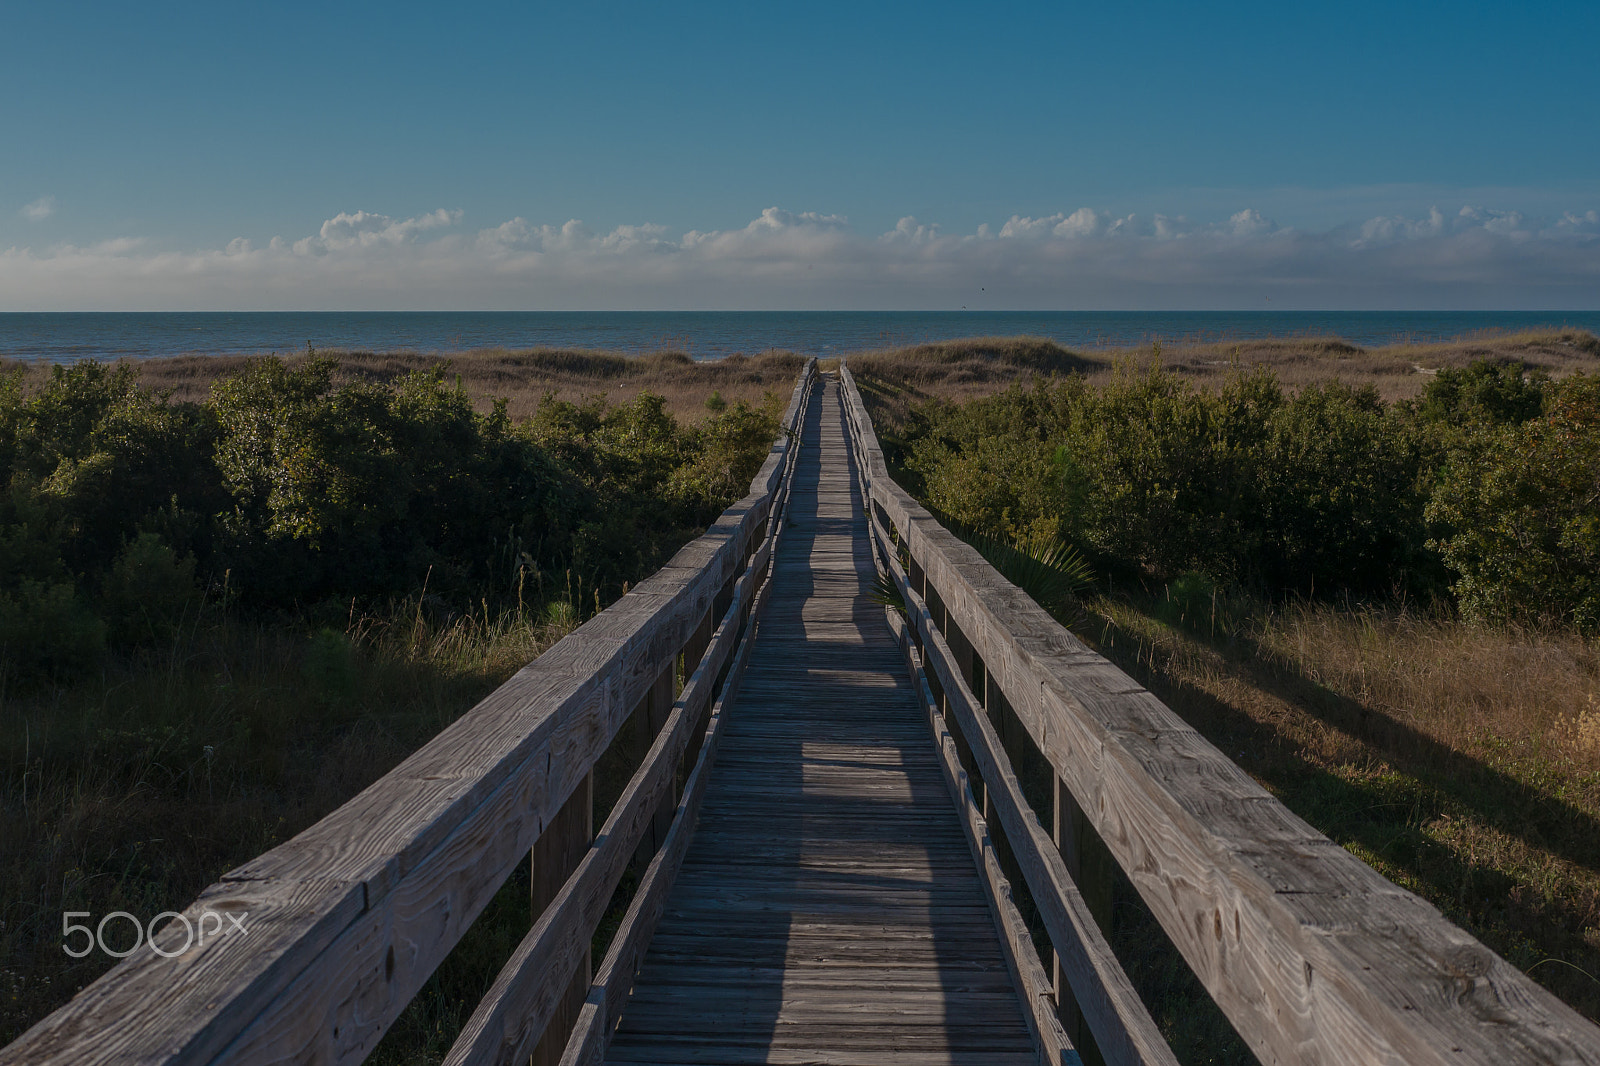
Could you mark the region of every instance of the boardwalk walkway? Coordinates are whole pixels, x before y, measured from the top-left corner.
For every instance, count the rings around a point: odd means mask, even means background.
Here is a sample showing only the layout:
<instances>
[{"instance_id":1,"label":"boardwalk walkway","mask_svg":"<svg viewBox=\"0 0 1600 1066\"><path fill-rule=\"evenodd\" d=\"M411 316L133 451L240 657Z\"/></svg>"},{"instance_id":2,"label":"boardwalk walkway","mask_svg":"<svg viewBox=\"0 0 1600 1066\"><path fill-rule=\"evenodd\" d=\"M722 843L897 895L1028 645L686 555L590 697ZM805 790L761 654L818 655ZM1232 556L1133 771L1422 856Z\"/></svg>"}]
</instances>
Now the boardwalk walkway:
<instances>
[{"instance_id":1,"label":"boardwalk walkway","mask_svg":"<svg viewBox=\"0 0 1600 1066\"><path fill-rule=\"evenodd\" d=\"M862 501L852 476L837 382L827 378L807 417L792 500L767 607L711 778L696 833L607 1058L616 1063L1018 1064L1037 1061L968 845L940 773L929 730L881 607L866 597L874 573Z\"/></svg>"}]
</instances>

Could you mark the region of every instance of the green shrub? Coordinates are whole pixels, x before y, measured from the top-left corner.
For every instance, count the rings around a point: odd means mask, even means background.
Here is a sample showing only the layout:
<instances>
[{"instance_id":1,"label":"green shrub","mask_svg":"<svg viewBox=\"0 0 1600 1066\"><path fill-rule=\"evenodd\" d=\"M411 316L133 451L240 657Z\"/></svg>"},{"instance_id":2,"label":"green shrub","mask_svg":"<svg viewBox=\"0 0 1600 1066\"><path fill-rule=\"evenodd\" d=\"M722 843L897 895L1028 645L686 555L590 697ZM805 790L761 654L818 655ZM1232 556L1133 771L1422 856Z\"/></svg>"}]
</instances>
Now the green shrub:
<instances>
[{"instance_id":1,"label":"green shrub","mask_svg":"<svg viewBox=\"0 0 1600 1066\"><path fill-rule=\"evenodd\" d=\"M480 415L458 383L446 385L444 365L387 383L337 384L333 360L313 357L293 366L277 359L245 361L237 374L216 383L207 404L183 404L139 387L132 367L86 361L56 368L33 396L24 393L21 373L0 374L0 592L7 659L37 676L90 666L106 635L123 647L168 638L205 590L227 589L228 601L246 609L309 608L320 618L330 604L405 598L423 587L447 609L523 595L565 570L597 604L651 571L745 491L776 432L776 397L758 409L737 403L689 429L678 425L659 396L644 393L625 405L546 403L529 423L513 426L503 403Z\"/></svg>"},{"instance_id":2,"label":"green shrub","mask_svg":"<svg viewBox=\"0 0 1600 1066\"><path fill-rule=\"evenodd\" d=\"M1425 455L1409 422L1385 406L1373 392L1337 385L1313 386L1290 398L1264 371L1233 375L1216 393L1195 388L1174 374L1125 367L1103 389L1091 390L1080 378L1038 383L964 405L931 404L917 412L895 450L912 486L934 509L976 530L1004 538L1060 537L1081 546L1113 568L1132 569L1164 581L1190 570L1277 589L1388 589L1397 580L1418 585L1432 579L1423 519Z\"/></svg>"},{"instance_id":3,"label":"green shrub","mask_svg":"<svg viewBox=\"0 0 1600 1066\"><path fill-rule=\"evenodd\" d=\"M147 531L138 534L125 545L114 561L105 579L102 590L103 610L111 624L114 640L130 644L165 639L173 634L197 603L195 576L196 559L191 555L180 556L155 533Z\"/></svg>"},{"instance_id":4,"label":"green shrub","mask_svg":"<svg viewBox=\"0 0 1600 1066\"><path fill-rule=\"evenodd\" d=\"M1253 555L1235 563L1235 571L1250 575L1272 588L1374 591L1428 591L1440 582L1436 561L1428 554L1425 519L1427 463L1421 441L1401 414L1387 408L1371 388L1354 389L1336 382L1309 386L1274 410L1252 472L1260 511L1250 517L1255 531L1245 530L1242 547Z\"/></svg>"},{"instance_id":5,"label":"green shrub","mask_svg":"<svg viewBox=\"0 0 1600 1066\"><path fill-rule=\"evenodd\" d=\"M73 585L68 582L52 583L23 579L14 590L0 592L0 658L6 676L27 681L73 674L93 666L104 646L105 624L78 601Z\"/></svg>"},{"instance_id":6,"label":"green shrub","mask_svg":"<svg viewBox=\"0 0 1600 1066\"><path fill-rule=\"evenodd\" d=\"M581 489L536 444L514 432L501 406L488 416L477 415L463 391L444 385L444 368L408 375L391 388L363 384L334 387L332 360L317 359L292 369L278 360L264 360L215 387L215 405L220 426L216 461L234 505L223 520L234 577L260 598L271 601L404 592L427 581L436 592L453 593L488 577L495 545L508 531L533 547L537 563L559 564L584 501Z\"/></svg>"},{"instance_id":7,"label":"green shrub","mask_svg":"<svg viewBox=\"0 0 1600 1066\"><path fill-rule=\"evenodd\" d=\"M1574 624L1593 633L1600 628L1600 378L1580 374L1547 387L1548 412L1540 417L1487 430L1459 451L1446 470L1428 508L1428 518L1439 527L1435 546L1458 577L1453 587L1465 614L1489 621L1552 620Z\"/></svg>"},{"instance_id":8,"label":"green shrub","mask_svg":"<svg viewBox=\"0 0 1600 1066\"><path fill-rule=\"evenodd\" d=\"M1444 367L1439 370L1416 405L1419 417L1428 421L1462 425L1481 423L1516 426L1540 415L1549 378L1541 371L1528 372L1523 363L1477 360L1465 368Z\"/></svg>"},{"instance_id":9,"label":"green shrub","mask_svg":"<svg viewBox=\"0 0 1600 1066\"><path fill-rule=\"evenodd\" d=\"M334 629L324 627L313 633L305 652L302 671L318 698L330 706L339 706L353 699L358 691L358 679L354 648L346 634Z\"/></svg>"}]
</instances>

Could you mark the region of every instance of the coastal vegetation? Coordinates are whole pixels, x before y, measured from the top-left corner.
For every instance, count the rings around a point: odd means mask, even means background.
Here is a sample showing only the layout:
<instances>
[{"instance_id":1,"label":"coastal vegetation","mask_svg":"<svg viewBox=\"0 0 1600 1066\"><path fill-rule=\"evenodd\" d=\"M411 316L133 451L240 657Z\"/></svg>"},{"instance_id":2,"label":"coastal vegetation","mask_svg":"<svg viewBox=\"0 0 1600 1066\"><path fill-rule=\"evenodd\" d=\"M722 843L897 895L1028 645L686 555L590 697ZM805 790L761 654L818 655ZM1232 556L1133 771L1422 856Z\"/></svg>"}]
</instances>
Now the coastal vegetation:
<instances>
[{"instance_id":1,"label":"coastal vegetation","mask_svg":"<svg viewBox=\"0 0 1600 1066\"><path fill-rule=\"evenodd\" d=\"M62 912L154 914L181 907L222 872L292 836L375 780L544 649L653 570L743 492L775 433L779 405L802 361L788 352L696 364L680 353L490 352L451 357L315 352L267 361L201 358L0 368L0 963L0 1044L12 1039L115 961L62 953ZM1073 353L1036 338L976 339L850 357L897 478L1073 629L1150 689L1297 813L1394 881L1422 896L1593 1019L1600 1016L1600 339L1573 330L1366 350L1322 337ZM515 875L379 1047L374 1062L436 1061L530 923L527 870ZM1185 1063L1252 1061L1123 879L1115 888L1113 943ZM628 736L596 768L597 825L630 772Z\"/></svg>"},{"instance_id":2,"label":"coastal vegetation","mask_svg":"<svg viewBox=\"0 0 1600 1066\"><path fill-rule=\"evenodd\" d=\"M192 401L141 385L136 367L91 362L0 376L0 793L0 1044L12 1039L116 961L97 951L77 960L62 952L62 913L127 911L143 920L183 907L220 874L297 833L375 780L549 645L654 570L744 493L777 432L778 396L702 405L694 421L676 419L658 393L542 399L520 418L503 403L477 403L440 361L385 376L353 374L335 358L233 361ZM381 1056L404 1062L443 1047L529 924L526 872L513 881L400 1023ZM600 814L632 770L601 763Z\"/></svg>"},{"instance_id":3,"label":"coastal vegetation","mask_svg":"<svg viewBox=\"0 0 1600 1066\"><path fill-rule=\"evenodd\" d=\"M1299 815L1400 885L1416 892L1592 1019L1600 1015L1600 530L1600 342L1585 334L1568 339L1579 354L1557 371L1511 359L1437 364L1407 396L1387 399L1375 385L1304 379L1293 387L1241 356L1215 376L1179 372L1160 351L1101 372L1041 364L1071 356L1030 341L968 342L929 360L905 351L850 360L898 480L965 535L1038 553L1043 546L1080 553L1095 575L1070 617L1074 630L1156 694ZM1161 934L1125 879L1117 887L1113 943L1185 1062L1252 1062ZM937 373L939 365L969 366L965 381Z\"/></svg>"}]
</instances>

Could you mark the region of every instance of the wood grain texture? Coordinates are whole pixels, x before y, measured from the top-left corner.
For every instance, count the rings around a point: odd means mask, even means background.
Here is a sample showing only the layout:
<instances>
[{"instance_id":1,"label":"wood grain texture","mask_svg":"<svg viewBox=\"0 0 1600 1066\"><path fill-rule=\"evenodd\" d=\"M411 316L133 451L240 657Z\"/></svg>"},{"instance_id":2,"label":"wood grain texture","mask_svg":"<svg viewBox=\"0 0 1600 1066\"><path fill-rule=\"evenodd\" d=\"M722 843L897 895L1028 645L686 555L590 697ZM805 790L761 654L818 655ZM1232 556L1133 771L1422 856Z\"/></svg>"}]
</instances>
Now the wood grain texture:
<instances>
[{"instance_id":1,"label":"wood grain texture","mask_svg":"<svg viewBox=\"0 0 1600 1066\"><path fill-rule=\"evenodd\" d=\"M1038 1062L969 848L954 811L903 658L880 608L866 597L874 568L834 383L808 414L783 532L737 695L729 705L693 835L606 1054L608 1062L1013 1063ZM634 964L618 959L618 977Z\"/></svg>"},{"instance_id":2,"label":"wood grain texture","mask_svg":"<svg viewBox=\"0 0 1600 1066\"><path fill-rule=\"evenodd\" d=\"M1151 694L1077 640L946 530L889 478L864 408L845 368L846 402L874 503L896 527L954 625L970 640L1030 735L1196 974L1258 1056L1267 1062L1438 1064L1600 1063L1600 1030L1413 895L1394 886L1287 810Z\"/></svg>"},{"instance_id":3,"label":"wood grain texture","mask_svg":"<svg viewBox=\"0 0 1600 1066\"><path fill-rule=\"evenodd\" d=\"M192 921L206 908L247 915L248 937L220 937L171 959L137 952L0 1052L0 1063L183 1063L277 1061L357 1061L366 1055L580 784L644 690L669 668L720 592L743 566L754 533L765 523L815 360L803 370L779 437L749 494L658 572L527 667L377 783L294 839L226 875L186 911Z\"/></svg>"}]
</instances>

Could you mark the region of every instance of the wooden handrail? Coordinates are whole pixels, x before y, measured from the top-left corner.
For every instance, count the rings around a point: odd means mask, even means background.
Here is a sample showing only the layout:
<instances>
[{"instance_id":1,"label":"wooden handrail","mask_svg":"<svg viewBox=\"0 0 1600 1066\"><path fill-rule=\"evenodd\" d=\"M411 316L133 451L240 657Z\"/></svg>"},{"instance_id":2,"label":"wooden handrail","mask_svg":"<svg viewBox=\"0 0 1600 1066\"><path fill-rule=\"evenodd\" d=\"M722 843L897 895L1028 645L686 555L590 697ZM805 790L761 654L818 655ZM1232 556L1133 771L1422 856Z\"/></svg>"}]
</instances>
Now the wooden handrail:
<instances>
[{"instance_id":1,"label":"wooden handrail","mask_svg":"<svg viewBox=\"0 0 1600 1066\"><path fill-rule=\"evenodd\" d=\"M793 466L797 435L817 367L812 358L799 375L777 439L745 497L655 574L554 646L371 787L293 839L237 869L204 891L184 914L194 924L207 911L233 915L245 925L245 935L217 937L184 951L181 923L171 923L155 935L156 945L173 955L137 951L0 1052L0 1064L357 1062L365 1057L575 793L635 707L694 640L726 588L770 550L773 505ZM607 827L619 841L635 834L669 788L677 762L709 700L732 637L702 658L676 722L662 732ZM589 898L611 877L622 849L607 839L587 853L528 940L565 968L587 944L601 915ZM741 631L750 603L735 596L721 626Z\"/></svg>"},{"instance_id":2,"label":"wooden handrail","mask_svg":"<svg viewBox=\"0 0 1600 1066\"><path fill-rule=\"evenodd\" d=\"M915 677L930 666L944 696L945 713L967 743L993 809L1000 822L1079 1005L1087 1017L1097 1047L1108 1066L1176 1066L1177 1061L1094 920L1061 855L1024 798L1020 784L1000 740L981 703L968 686L955 657L919 592L912 586L893 549L893 540L876 515L871 516L876 540L885 550L881 558L906 603L904 644ZM1025 987L1035 1016L1034 1027L1047 1053L1054 1051L1055 1035L1049 1022L1059 1020L1056 991L1046 982L1042 991ZM975 808L969 815L981 840L988 827L969 790L962 770L957 806ZM946 751L943 720L933 723L940 752ZM925 700L936 715L939 708L924 683ZM1013 946L1013 952L1033 951L1027 940Z\"/></svg>"},{"instance_id":3,"label":"wooden handrail","mask_svg":"<svg viewBox=\"0 0 1600 1066\"><path fill-rule=\"evenodd\" d=\"M890 525L912 561L910 588L922 599L936 596L945 622L981 659L984 670L1187 962L1249 1046L1263 1062L1438 1064L1600 1064L1600 1029L1446 919L1434 907L1386 880L1289 811L1140 685L1084 645L935 519L889 476L872 424L848 368L840 366L846 408L869 508ZM1108 993L1084 967L1068 973L1080 1005ZM1057 890L1051 880L1024 864L1030 890L1041 902ZM1085 1009L1098 1042L1105 1028ZM1004 752L988 751L1000 777ZM1058 955L1069 956L1073 945L1057 942Z\"/></svg>"}]
</instances>

